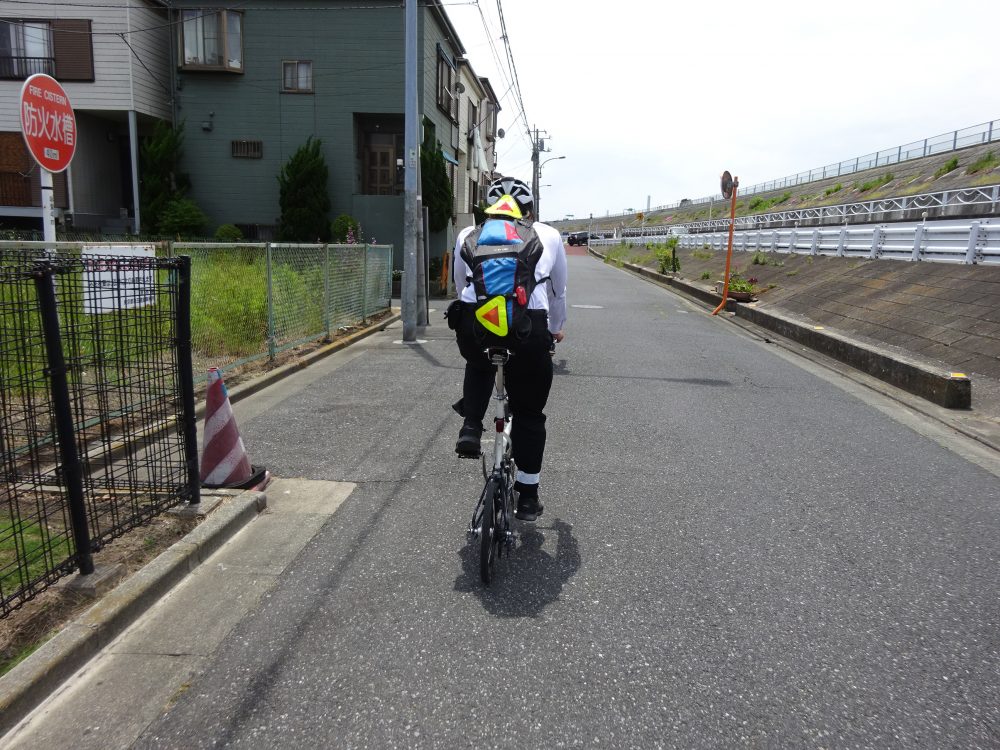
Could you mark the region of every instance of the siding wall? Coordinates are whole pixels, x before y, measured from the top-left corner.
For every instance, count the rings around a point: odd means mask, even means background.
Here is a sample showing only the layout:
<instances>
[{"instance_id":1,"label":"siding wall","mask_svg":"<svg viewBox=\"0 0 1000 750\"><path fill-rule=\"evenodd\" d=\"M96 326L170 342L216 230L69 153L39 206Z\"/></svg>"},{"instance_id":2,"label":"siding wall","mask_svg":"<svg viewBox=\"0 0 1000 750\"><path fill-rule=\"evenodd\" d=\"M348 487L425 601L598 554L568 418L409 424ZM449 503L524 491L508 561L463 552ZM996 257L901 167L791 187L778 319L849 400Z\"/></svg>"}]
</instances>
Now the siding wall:
<instances>
[{"instance_id":1,"label":"siding wall","mask_svg":"<svg viewBox=\"0 0 1000 750\"><path fill-rule=\"evenodd\" d=\"M164 119L170 119L170 107L168 99L169 67L167 62L169 33L164 26L167 17L162 10L137 8L143 0L109 0L93 6L38 3L27 4L0 1L0 17L41 19L76 18L92 20L92 34L95 82L67 82L63 84L75 110L112 111L136 110L142 114ZM0 131L20 131L18 99L23 81L0 81ZM160 78L164 85L157 84L117 34L124 32L142 62Z\"/></svg>"},{"instance_id":2,"label":"siding wall","mask_svg":"<svg viewBox=\"0 0 1000 750\"><path fill-rule=\"evenodd\" d=\"M403 8L331 9L331 2L296 2L293 10L275 10L275 2L250 2L240 5L243 14L244 74L179 71L178 120L185 128L184 167L193 180L192 196L209 216L213 227L223 223L276 224L279 213L278 173L291 155L312 135L319 137L330 174L331 219L342 213L352 213L356 179L359 183L354 132L354 113L403 113ZM312 60L314 94L281 94L282 60ZM262 140L263 159L244 159L231 157L231 140ZM211 121L210 132L201 126Z\"/></svg>"},{"instance_id":3,"label":"siding wall","mask_svg":"<svg viewBox=\"0 0 1000 750\"><path fill-rule=\"evenodd\" d=\"M275 225L280 212L277 176L289 157L312 135L319 137L330 175L331 219L344 212L362 221L366 237L396 244L402 230L402 203L398 198L373 200L356 195L362 183L354 124L354 114L404 114L404 8L357 8L360 2L333 3L302 0L289 10L277 10L271 0L252 0L243 4L244 72L240 74L179 70L178 119L185 129L184 168L192 177L192 197L209 216L213 229L222 223ZM450 138L450 123L436 105L436 43L448 44L445 31L426 7L418 18L422 61L418 68L418 87L421 111L435 123L441 141ZM309 60L313 61L314 94L285 94L281 92L282 60ZM231 141L245 139L263 141L263 159L232 158ZM433 238L432 255L440 255L446 249L452 233L440 233ZM184 7L225 7L219 3L185 2ZM201 124L212 122L210 131Z\"/></svg>"}]
</instances>

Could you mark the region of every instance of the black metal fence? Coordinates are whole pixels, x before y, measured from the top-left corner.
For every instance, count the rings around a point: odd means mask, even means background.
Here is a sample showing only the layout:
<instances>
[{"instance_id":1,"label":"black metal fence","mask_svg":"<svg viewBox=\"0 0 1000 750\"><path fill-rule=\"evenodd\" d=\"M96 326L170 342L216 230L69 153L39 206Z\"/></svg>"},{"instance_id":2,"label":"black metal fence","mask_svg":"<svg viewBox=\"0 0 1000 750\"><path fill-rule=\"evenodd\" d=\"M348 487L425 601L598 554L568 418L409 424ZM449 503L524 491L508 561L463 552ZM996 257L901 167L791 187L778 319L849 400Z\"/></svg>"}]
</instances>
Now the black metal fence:
<instances>
[{"instance_id":1,"label":"black metal fence","mask_svg":"<svg viewBox=\"0 0 1000 750\"><path fill-rule=\"evenodd\" d=\"M74 568L85 574L93 570L91 554L111 540L176 504L199 501L199 488L190 341L190 262L188 258L157 258L138 252L130 257L76 251L0 250L0 617L5 616Z\"/></svg>"}]
</instances>

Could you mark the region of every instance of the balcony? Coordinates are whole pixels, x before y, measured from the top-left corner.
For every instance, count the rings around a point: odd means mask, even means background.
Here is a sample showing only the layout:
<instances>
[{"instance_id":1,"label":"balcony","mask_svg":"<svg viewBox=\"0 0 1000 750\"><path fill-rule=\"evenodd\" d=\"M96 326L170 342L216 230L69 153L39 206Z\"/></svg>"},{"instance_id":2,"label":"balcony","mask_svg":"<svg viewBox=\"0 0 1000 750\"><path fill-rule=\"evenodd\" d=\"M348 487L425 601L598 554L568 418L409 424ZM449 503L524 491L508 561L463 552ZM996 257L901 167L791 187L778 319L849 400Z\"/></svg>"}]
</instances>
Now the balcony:
<instances>
[{"instance_id":1,"label":"balcony","mask_svg":"<svg viewBox=\"0 0 1000 750\"><path fill-rule=\"evenodd\" d=\"M55 57L47 57L2 56L0 60L0 79L17 80L22 80L39 73L54 75L55 69Z\"/></svg>"}]
</instances>

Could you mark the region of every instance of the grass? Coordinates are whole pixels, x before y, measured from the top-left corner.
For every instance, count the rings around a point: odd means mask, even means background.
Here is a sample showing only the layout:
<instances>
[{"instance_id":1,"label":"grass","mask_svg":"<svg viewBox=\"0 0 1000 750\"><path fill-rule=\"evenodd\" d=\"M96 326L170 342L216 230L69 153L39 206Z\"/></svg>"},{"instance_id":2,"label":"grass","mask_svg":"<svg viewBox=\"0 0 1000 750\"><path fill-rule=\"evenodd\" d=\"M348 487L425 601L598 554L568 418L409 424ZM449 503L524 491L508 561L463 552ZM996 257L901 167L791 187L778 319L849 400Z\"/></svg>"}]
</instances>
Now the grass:
<instances>
[{"instance_id":1,"label":"grass","mask_svg":"<svg viewBox=\"0 0 1000 750\"><path fill-rule=\"evenodd\" d=\"M715 257L714 253L709 251L703 250L696 250L691 252L691 257L700 260L710 260Z\"/></svg>"},{"instance_id":2,"label":"grass","mask_svg":"<svg viewBox=\"0 0 1000 750\"><path fill-rule=\"evenodd\" d=\"M747 207L748 211L757 213L764 212L777 205L783 204L792 198L791 191L787 191L783 194L766 199L761 196L756 197L750 201Z\"/></svg>"},{"instance_id":3,"label":"grass","mask_svg":"<svg viewBox=\"0 0 1000 750\"><path fill-rule=\"evenodd\" d=\"M768 253L761 251L755 251L751 259L751 265L761 265L765 266L769 265L779 267L784 265L783 261L775 257L773 257Z\"/></svg>"},{"instance_id":4,"label":"grass","mask_svg":"<svg viewBox=\"0 0 1000 750\"><path fill-rule=\"evenodd\" d=\"M958 168L958 158L952 158L941 167L935 171L934 176L935 179L939 178Z\"/></svg>"},{"instance_id":5,"label":"grass","mask_svg":"<svg viewBox=\"0 0 1000 750\"><path fill-rule=\"evenodd\" d=\"M856 189L860 192L866 192L883 186L891 182L894 178L893 174L890 171L879 177L873 178L873 179L860 184L856 184Z\"/></svg>"},{"instance_id":6,"label":"grass","mask_svg":"<svg viewBox=\"0 0 1000 750\"><path fill-rule=\"evenodd\" d=\"M36 523L24 520L13 520L10 515L4 514L0 516L0 587L5 591L16 591L23 582L35 581L74 553L69 538Z\"/></svg>"},{"instance_id":7,"label":"grass","mask_svg":"<svg viewBox=\"0 0 1000 750\"><path fill-rule=\"evenodd\" d=\"M840 191L843 187L841 183L837 183L832 187L825 190L824 193L827 197L835 193Z\"/></svg>"},{"instance_id":8,"label":"grass","mask_svg":"<svg viewBox=\"0 0 1000 750\"><path fill-rule=\"evenodd\" d=\"M711 278L712 274L708 271L704 271L700 276L700 279L705 280L707 280Z\"/></svg>"},{"instance_id":9,"label":"grass","mask_svg":"<svg viewBox=\"0 0 1000 750\"><path fill-rule=\"evenodd\" d=\"M985 155L981 157L970 165L966 170L966 174L970 175L985 170L991 170L997 166L1000 162L994 151L991 150Z\"/></svg>"}]
</instances>

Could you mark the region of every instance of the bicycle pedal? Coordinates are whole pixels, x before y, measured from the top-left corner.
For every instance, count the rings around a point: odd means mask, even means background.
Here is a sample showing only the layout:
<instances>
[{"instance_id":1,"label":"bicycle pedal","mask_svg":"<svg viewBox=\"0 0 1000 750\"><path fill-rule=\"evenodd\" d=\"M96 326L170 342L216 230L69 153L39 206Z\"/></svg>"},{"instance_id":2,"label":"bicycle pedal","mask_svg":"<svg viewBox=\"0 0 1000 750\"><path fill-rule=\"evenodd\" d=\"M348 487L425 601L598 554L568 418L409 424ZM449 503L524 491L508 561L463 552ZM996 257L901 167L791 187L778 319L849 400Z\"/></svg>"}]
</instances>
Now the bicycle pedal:
<instances>
[{"instance_id":1,"label":"bicycle pedal","mask_svg":"<svg viewBox=\"0 0 1000 750\"><path fill-rule=\"evenodd\" d=\"M456 453L457 457L461 459L476 460L480 460L483 455L481 452L476 454L468 453Z\"/></svg>"}]
</instances>

